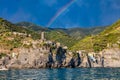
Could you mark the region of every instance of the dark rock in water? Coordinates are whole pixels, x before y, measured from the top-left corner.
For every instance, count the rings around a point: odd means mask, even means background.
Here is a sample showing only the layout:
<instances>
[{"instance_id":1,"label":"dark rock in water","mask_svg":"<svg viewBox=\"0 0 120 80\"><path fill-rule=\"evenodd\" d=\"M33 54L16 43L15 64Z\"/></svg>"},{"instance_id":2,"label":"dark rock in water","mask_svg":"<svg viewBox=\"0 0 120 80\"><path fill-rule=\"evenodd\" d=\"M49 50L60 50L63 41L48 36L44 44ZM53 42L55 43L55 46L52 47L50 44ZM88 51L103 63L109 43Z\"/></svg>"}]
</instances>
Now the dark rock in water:
<instances>
[{"instance_id":1,"label":"dark rock in water","mask_svg":"<svg viewBox=\"0 0 120 80\"><path fill-rule=\"evenodd\" d=\"M62 47L60 47L57 49L56 58L57 66L60 67L62 66L62 64L66 57L65 54L64 49L63 51Z\"/></svg>"},{"instance_id":2,"label":"dark rock in water","mask_svg":"<svg viewBox=\"0 0 120 80\"><path fill-rule=\"evenodd\" d=\"M103 68L104 66L104 57L101 58L101 64Z\"/></svg>"},{"instance_id":3,"label":"dark rock in water","mask_svg":"<svg viewBox=\"0 0 120 80\"><path fill-rule=\"evenodd\" d=\"M77 59L76 57L75 62L76 64L74 65L78 67L81 63L81 58L78 52L77 54Z\"/></svg>"},{"instance_id":4,"label":"dark rock in water","mask_svg":"<svg viewBox=\"0 0 120 80\"><path fill-rule=\"evenodd\" d=\"M48 61L46 65L49 69L50 68L53 66L54 62L53 57L51 52L53 51L51 51L48 56Z\"/></svg>"},{"instance_id":5,"label":"dark rock in water","mask_svg":"<svg viewBox=\"0 0 120 80\"><path fill-rule=\"evenodd\" d=\"M87 55L88 65L90 68L92 67L91 60Z\"/></svg>"},{"instance_id":6,"label":"dark rock in water","mask_svg":"<svg viewBox=\"0 0 120 80\"><path fill-rule=\"evenodd\" d=\"M72 58L69 63L68 66L68 67L75 68L75 62L73 58Z\"/></svg>"}]
</instances>

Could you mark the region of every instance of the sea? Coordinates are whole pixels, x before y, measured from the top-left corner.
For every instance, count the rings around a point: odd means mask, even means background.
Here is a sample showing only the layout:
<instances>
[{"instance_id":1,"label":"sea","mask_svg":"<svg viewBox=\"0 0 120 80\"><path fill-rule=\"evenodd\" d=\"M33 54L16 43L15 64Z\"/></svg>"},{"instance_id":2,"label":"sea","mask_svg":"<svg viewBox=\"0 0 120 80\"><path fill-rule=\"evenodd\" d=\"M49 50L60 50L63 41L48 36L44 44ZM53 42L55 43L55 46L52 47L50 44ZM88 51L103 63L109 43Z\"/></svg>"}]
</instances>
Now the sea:
<instances>
[{"instance_id":1,"label":"sea","mask_svg":"<svg viewBox=\"0 0 120 80\"><path fill-rule=\"evenodd\" d=\"M10 70L0 71L0 80L120 80L120 68L57 68L55 69L24 69L18 70L12 69Z\"/></svg>"}]
</instances>

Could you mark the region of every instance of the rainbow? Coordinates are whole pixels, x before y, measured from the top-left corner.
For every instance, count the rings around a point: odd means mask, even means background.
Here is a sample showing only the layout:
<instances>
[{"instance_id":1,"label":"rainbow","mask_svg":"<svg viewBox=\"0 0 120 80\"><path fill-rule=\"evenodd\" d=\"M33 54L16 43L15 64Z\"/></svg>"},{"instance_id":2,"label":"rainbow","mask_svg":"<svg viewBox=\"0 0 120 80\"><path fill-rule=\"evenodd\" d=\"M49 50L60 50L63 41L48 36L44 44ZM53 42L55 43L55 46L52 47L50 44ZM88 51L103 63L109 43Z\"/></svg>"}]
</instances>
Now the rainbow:
<instances>
[{"instance_id":1,"label":"rainbow","mask_svg":"<svg viewBox=\"0 0 120 80\"><path fill-rule=\"evenodd\" d=\"M50 27L59 16L71 6L75 1L76 0L72 0L64 6L59 10L57 12L50 20L47 25L47 27Z\"/></svg>"}]
</instances>

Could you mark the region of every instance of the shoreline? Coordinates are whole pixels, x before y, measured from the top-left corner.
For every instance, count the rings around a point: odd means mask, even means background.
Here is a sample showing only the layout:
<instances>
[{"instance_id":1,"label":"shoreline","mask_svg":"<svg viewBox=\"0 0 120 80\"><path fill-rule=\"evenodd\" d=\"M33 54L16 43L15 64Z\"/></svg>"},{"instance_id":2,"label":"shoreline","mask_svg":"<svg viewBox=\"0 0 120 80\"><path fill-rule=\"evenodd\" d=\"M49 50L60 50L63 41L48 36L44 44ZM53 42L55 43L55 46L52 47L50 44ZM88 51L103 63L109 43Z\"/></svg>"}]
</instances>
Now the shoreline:
<instances>
[{"instance_id":1,"label":"shoreline","mask_svg":"<svg viewBox=\"0 0 120 80\"><path fill-rule=\"evenodd\" d=\"M86 69L90 69L90 68L91 67L77 67L73 68L67 67L62 67L60 68L20 68L22 69L18 68L12 68L8 69L6 68L0 69L0 71L4 71L13 70L26 70L24 69L28 70L27 69L33 70L34 69L39 69L37 70L42 69L81 69L79 68L84 69L82 68ZM120 68L120 67L92 67L91 69L95 68L104 68L102 69L109 68Z\"/></svg>"},{"instance_id":2,"label":"shoreline","mask_svg":"<svg viewBox=\"0 0 120 80\"><path fill-rule=\"evenodd\" d=\"M5 71L10 69L5 68L1 68L0 71Z\"/></svg>"}]
</instances>

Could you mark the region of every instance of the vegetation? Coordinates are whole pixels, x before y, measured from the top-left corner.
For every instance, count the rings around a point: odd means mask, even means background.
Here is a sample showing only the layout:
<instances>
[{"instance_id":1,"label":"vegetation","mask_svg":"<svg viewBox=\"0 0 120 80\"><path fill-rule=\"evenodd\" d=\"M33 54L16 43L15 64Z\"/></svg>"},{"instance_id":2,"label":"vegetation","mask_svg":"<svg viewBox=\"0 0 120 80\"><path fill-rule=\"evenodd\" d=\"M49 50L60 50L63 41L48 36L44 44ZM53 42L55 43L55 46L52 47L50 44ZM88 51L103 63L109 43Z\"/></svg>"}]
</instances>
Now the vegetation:
<instances>
[{"instance_id":1,"label":"vegetation","mask_svg":"<svg viewBox=\"0 0 120 80\"><path fill-rule=\"evenodd\" d=\"M23 46L28 47L32 45L23 45L22 41L31 39L32 40L36 40L41 38L39 37L41 37L39 33L42 31L45 31L45 36L47 40L56 41L54 42L59 42L63 45L68 46L69 49L74 51L79 50L84 50L93 51L97 52L102 50L106 48L115 47L120 47L120 36L119 38L120 32L120 20L119 20L115 23L112 25L108 27L103 27L89 28L83 29L85 28L80 28L62 29L57 28L55 29L51 28L47 28L36 25L31 23L25 22L18 23L15 25L4 19L0 18L0 47L4 47L3 46L9 49L17 48ZM15 32L16 34L13 33Z\"/></svg>"},{"instance_id":2,"label":"vegetation","mask_svg":"<svg viewBox=\"0 0 120 80\"><path fill-rule=\"evenodd\" d=\"M0 33L5 32L17 32L21 33L28 34L32 35L32 38L35 39L39 39L40 37L40 35L36 32L30 29L22 27L23 26L17 26L13 24L8 21L1 18L0 19Z\"/></svg>"},{"instance_id":3,"label":"vegetation","mask_svg":"<svg viewBox=\"0 0 120 80\"><path fill-rule=\"evenodd\" d=\"M45 35L47 40L51 40L57 42L59 42L64 45L68 46L69 49L71 47L81 39L82 39L86 36L88 36L92 34L94 34L94 35L99 33L100 32L105 29L105 27L101 27L87 28L72 28L68 29L58 28L51 28L43 27L36 25L32 23L26 22L22 22L15 24L18 26L22 26L28 29L29 27L29 29L39 32L44 31L47 33Z\"/></svg>"},{"instance_id":4,"label":"vegetation","mask_svg":"<svg viewBox=\"0 0 120 80\"><path fill-rule=\"evenodd\" d=\"M47 31L48 29L49 28L42 27L38 25L28 22L20 22L15 24L17 25L15 26L21 26L25 28L30 29L32 30L41 32L42 31Z\"/></svg>"},{"instance_id":5,"label":"vegetation","mask_svg":"<svg viewBox=\"0 0 120 80\"><path fill-rule=\"evenodd\" d=\"M26 40L32 39L33 40L41 39L40 38L40 34L34 31L23 27L17 26L13 24L8 21L1 18L0 19L0 49L2 49L13 50L14 48L25 47L23 45L23 41ZM29 37L29 39L27 38Z\"/></svg>"},{"instance_id":6,"label":"vegetation","mask_svg":"<svg viewBox=\"0 0 120 80\"><path fill-rule=\"evenodd\" d=\"M71 50L82 50L80 49L85 50L91 50L97 52L102 50L106 48L115 47L119 47L120 43L119 44L120 40L120 36L119 38L120 32L120 20L118 20L118 21L109 27L107 27L104 31L97 35L93 36L89 36L81 40L76 44L72 47L71 46Z\"/></svg>"},{"instance_id":7,"label":"vegetation","mask_svg":"<svg viewBox=\"0 0 120 80\"><path fill-rule=\"evenodd\" d=\"M68 48L72 47L77 41L76 39L72 38L62 31L49 31L51 32L46 32L46 39L51 40L56 42L60 42L63 46L64 45L68 46Z\"/></svg>"},{"instance_id":8,"label":"vegetation","mask_svg":"<svg viewBox=\"0 0 120 80\"><path fill-rule=\"evenodd\" d=\"M70 36L79 40L80 39L82 39L87 36L94 35L98 34L99 33L104 30L107 26L103 27L99 27L87 28L71 28L64 31Z\"/></svg>"},{"instance_id":9,"label":"vegetation","mask_svg":"<svg viewBox=\"0 0 120 80\"><path fill-rule=\"evenodd\" d=\"M15 25L20 26L22 26L29 29L39 32L44 31L46 32L51 31L56 31L60 32L58 31L63 32L73 38L77 39L78 40L84 38L86 36L93 34L95 35L99 33L104 30L107 26L103 27L99 27L85 28L70 28L66 29L62 28L52 28L42 27L29 22L20 22Z\"/></svg>"},{"instance_id":10,"label":"vegetation","mask_svg":"<svg viewBox=\"0 0 120 80\"><path fill-rule=\"evenodd\" d=\"M0 53L0 59L5 56L7 55L4 53Z\"/></svg>"}]
</instances>

